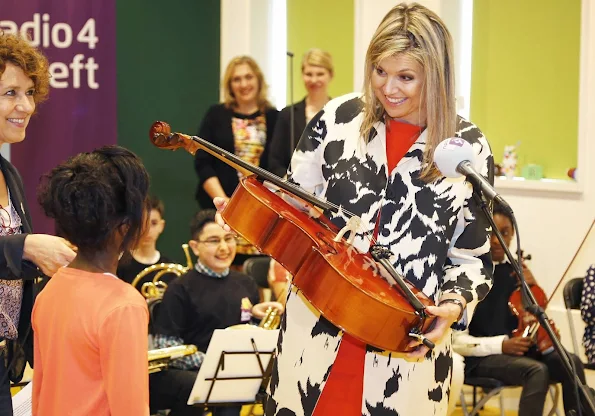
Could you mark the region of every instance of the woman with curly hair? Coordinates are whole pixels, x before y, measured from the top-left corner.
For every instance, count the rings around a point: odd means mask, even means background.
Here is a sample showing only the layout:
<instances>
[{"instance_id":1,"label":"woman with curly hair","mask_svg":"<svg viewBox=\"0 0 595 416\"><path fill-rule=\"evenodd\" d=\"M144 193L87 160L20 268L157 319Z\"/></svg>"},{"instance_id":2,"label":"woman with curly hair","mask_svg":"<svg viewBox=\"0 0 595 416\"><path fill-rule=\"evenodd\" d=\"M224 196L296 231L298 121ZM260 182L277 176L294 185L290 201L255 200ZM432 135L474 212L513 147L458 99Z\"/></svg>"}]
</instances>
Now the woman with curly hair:
<instances>
[{"instance_id":1,"label":"woman with curly hair","mask_svg":"<svg viewBox=\"0 0 595 416\"><path fill-rule=\"evenodd\" d=\"M38 199L46 214L54 219L64 235L78 247L76 258L66 267L60 268L39 295L34 305L32 320L35 337L35 367L33 383L33 415L149 415L148 373L147 366L148 309L145 301L138 291L115 275L120 255L138 242L147 222L147 195L149 183L148 175L140 159L130 151L117 146L106 146L89 153L82 153L55 168L44 176Z\"/></svg>"},{"instance_id":2,"label":"woman with curly hair","mask_svg":"<svg viewBox=\"0 0 595 416\"><path fill-rule=\"evenodd\" d=\"M67 241L58 237L32 233L32 226L22 181L18 172L12 164L0 155L0 415L13 415L10 391L10 381L20 381L27 361L33 366L33 338L30 327L30 318L36 290L34 279L42 275L52 276L58 268L67 264L74 258L75 252ZM38 104L46 99L49 91L49 76L47 59L24 38L0 32L0 147L6 144L17 144L25 139L27 125Z\"/></svg>"}]
</instances>

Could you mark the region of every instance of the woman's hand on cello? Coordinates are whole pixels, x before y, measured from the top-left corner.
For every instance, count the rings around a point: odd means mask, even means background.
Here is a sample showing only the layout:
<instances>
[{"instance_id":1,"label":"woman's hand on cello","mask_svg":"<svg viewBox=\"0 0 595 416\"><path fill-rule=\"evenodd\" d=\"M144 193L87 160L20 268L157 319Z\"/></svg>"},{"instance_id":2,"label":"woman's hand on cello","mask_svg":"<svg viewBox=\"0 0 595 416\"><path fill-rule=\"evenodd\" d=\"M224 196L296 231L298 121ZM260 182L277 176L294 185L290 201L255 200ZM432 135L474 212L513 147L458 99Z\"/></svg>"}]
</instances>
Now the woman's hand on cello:
<instances>
[{"instance_id":1,"label":"woman's hand on cello","mask_svg":"<svg viewBox=\"0 0 595 416\"><path fill-rule=\"evenodd\" d=\"M443 338L454 322L456 322L461 312L460 306L452 303L445 303L440 306L427 306L426 311L431 315L436 316L435 324L431 331L424 334L425 337L436 344ZM418 359L424 357L430 349L417 340L412 340L408 346L410 348L418 347L411 352L407 353L407 357L413 359Z\"/></svg>"},{"instance_id":2,"label":"woman's hand on cello","mask_svg":"<svg viewBox=\"0 0 595 416\"><path fill-rule=\"evenodd\" d=\"M219 197L215 197L214 199L213 197L213 202L217 211L215 218L216 221L218 225L219 225L225 230L229 232L232 232L231 228L225 222L222 217L221 212L226 206L229 199L230 198Z\"/></svg>"}]
</instances>

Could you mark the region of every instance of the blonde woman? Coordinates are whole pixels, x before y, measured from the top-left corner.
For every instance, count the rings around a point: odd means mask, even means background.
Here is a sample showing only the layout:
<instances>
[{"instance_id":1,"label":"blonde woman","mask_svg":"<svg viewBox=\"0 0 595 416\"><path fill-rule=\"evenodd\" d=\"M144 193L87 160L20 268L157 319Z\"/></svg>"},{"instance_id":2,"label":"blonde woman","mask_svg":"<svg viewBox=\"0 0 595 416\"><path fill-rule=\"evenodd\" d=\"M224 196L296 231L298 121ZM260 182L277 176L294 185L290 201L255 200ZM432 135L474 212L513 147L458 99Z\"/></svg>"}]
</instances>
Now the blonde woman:
<instances>
[{"instance_id":1,"label":"blonde woman","mask_svg":"<svg viewBox=\"0 0 595 416\"><path fill-rule=\"evenodd\" d=\"M272 140L271 151L269 157L269 171L281 177L285 175L290 162L291 156L296 147L297 143L307 124L323 107L330 99L328 92L328 87L334 75L334 68L331 56L328 52L315 48L306 52L302 59L302 77L307 93L306 97L302 100L281 110ZM292 148L291 139L291 112L293 112L293 132L294 142Z\"/></svg>"},{"instance_id":2,"label":"blonde woman","mask_svg":"<svg viewBox=\"0 0 595 416\"><path fill-rule=\"evenodd\" d=\"M489 249L489 225L472 196L472 188L467 182L447 180L432 162L434 150L444 138L457 136L471 143L475 152L475 169L492 179L493 157L488 142L476 126L456 115L455 106L452 39L442 20L430 10L417 4L399 4L389 11L376 30L366 54L364 94L351 94L331 100L309 123L292 158L288 180L342 208L338 214L329 214L329 219L339 227L346 225L347 213L353 213L363 220L353 244L361 251L368 251L372 242L387 248L394 254L390 260L394 268L436 304L426 310L437 317L435 326L424 335L436 344L432 351L412 338L408 346L414 350L407 354L380 350L359 341L328 321L293 287L289 293L265 410L266 415L336 415L349 416L446 415L452 368L450 327L462 317L465 308L484 298L492 286L492 265ZM214 204L221 208L226 202L218 198Z\"/></svg>"},{"instance_id":3,"label":"blonde woman","mask_svg":"<svg viewBox=\"0 0 595 416\"><path fill-rule=\"evenodd\" d=\"M198 132L199 136L220 147L233 153L242 159L254 165L268 169L268 155L272 136L277 118L278 112L267 99L267 87L263 74L258 65L250 56L240 56L231 60L226 69L222 84L224 95L224 102L212 106L207 112L203 119ZM196 198L201 208L213 207L212 199L216 197L229 198L239 183L239 175L236 170L209 154L199 150L195 157L195 167L199 180ZM241 239L237 247L237 254L234 264L240 265L250 256L257 255L258 251Z\"/></svg>"}]
</instances>

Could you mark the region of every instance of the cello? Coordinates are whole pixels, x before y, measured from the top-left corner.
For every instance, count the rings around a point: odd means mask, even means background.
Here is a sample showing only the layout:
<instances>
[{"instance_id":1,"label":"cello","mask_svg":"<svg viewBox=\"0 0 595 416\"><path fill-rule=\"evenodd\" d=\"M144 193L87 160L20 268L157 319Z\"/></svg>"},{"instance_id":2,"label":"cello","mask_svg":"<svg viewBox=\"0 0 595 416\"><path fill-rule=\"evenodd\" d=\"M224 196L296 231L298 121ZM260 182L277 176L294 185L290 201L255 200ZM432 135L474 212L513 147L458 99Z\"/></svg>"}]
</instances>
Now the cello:
<instances>
[{"instance_id":1,"label":"cello","mask_svg":"<svg viewBox=\"0 0 595 416\"><path fill-rule=\"evenodd\" d=\"M508 304L511 311L518 321L518 326L512 333L512 337L525 337L530 338L540 354L545 355L554 350L553 343L548 334L534 315L525 310L523 303L522 287L519 287L510 295ZM545 310L548 304L548 300L547 296L541 287L537 284L533 284L528 286L533 294L538 305ZM559 339L559 332L551 318L549 321ZM522 260L530 260L532 255L522 256Z\"/></svg>"},{"instance_id":2,"label":"cello","mask_svg":"<svg viewBox=\"0 0 595 416\"><path fill-rule=\"evenodd\" d=\"M431 349L435 345L423 335L434 323L435 317L428 314L425 308L433 304L432 300L396 272L389 260L391 253L384 247L375 245L365 254L351 245L358 225L358 218L353 215L341 231L323 215L313 218L264 185L264 181L271 183L290 198L303 200L312 207L337 212L342 208L321 199L261 168L252 165L201 138L173 132L167 123L158 121L153 124L149 133L150 140L157 148L173 150L182 148L194 155L200 148L244 174L221 214L226 223L239 235L281 264L293 277L292 283L319 313L336 326L359 340L382 350L409 352L415 348L408 347L411 338L415 338ZM349 238L344 237L349 231Z\"/></svg>"}]
</instances>

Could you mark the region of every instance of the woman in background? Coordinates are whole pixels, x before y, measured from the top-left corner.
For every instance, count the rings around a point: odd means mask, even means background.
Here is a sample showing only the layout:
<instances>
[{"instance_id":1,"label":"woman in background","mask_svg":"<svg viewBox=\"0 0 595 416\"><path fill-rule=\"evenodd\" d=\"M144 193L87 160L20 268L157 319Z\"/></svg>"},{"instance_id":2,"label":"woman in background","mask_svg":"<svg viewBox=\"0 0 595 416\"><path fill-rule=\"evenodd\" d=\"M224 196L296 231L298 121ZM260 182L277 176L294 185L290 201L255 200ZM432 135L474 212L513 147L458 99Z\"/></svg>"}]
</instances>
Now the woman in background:
<instances>
[{"instance_id":1,"label":"woman in background","mask_svg":"<svg viewBox=\"0 0 595 416\"><path fill-rule=\"evenodd\" d=\"M76 257L68 266L60 268L38 296L33 309L32 321L35 337L35 369L33 379L33 414L37 416L69 416L149 415L148 356L148 329L149 315L146 302L139 292L115 275L120 255L138 242L147 221L147 195L149 183L148 174L139 158L131 152L118 146L106 146L89 153L82 153L55 168L45 176L37 198L47 216L54 219L64 235L79 247Z\"/></svg>"},{"instance_id":2,"label":"woman in background","mask_svg":"<svg viewBox=\"0 0 595 416\"><path fill-rule=\"evenodd\" d=\"M245 161L268 170L268 161L271 139L277 119L278 112L267 99L267 88L262 71L254 60L247 56L240 56L231 60L226 69L223 79L224 102L213 106L209 109L203 119L198 132L199 136L220 147L234 154ZM195 167L199 180L196 196L197 201L202 209L214 207L212 200L216 197L229 198L239 183L240 174L233 168L204 151L198 150L195 156ZM259 254L258 250L240 238L237 248L237 255L233 263L240 266L247 258Z\"/></svg>"},{"instance_id":3,"label":"woman in background","mask_svg":"<svg viewBox=\"0 0 595 416\"><path fill-rule=\"evenodd\" d=\"M327 52L320 49L312 49L305 53L302 59L302 78L308 95L301 101L286 107L280 112L278 121L273 135L269 157L269 171L281 177L285 176L293 152L307 124L322 108L330 99L328 92L328 86L334 75L334 69L331 55ZM292 147L291 139L291 111L294 118L293 132L294 142Z\"/></svg>"},{"instance_id":4,"label":"woman in background","mask_svg":"<svg viewBox=\"0 0 595 416\"><path fill-rule=\"evenodd\" d=\"M0 415L9 416L13 414L9 381L17 382L21 380L27 361L33 366L33 336L30 329L31 312L37 287L33 280L42 275L52 276L58 268L69 263L76 256L72 246L64 239L50 235L32 234L32 226L22 180L16 168L0 155ZM48 62L38 49L31 46L26 39L0 32L0 147L9 144L17 144L25 139L27 126L38 104L45 100L49 92L49 81Z\"/></svg>"}]
</instances>

